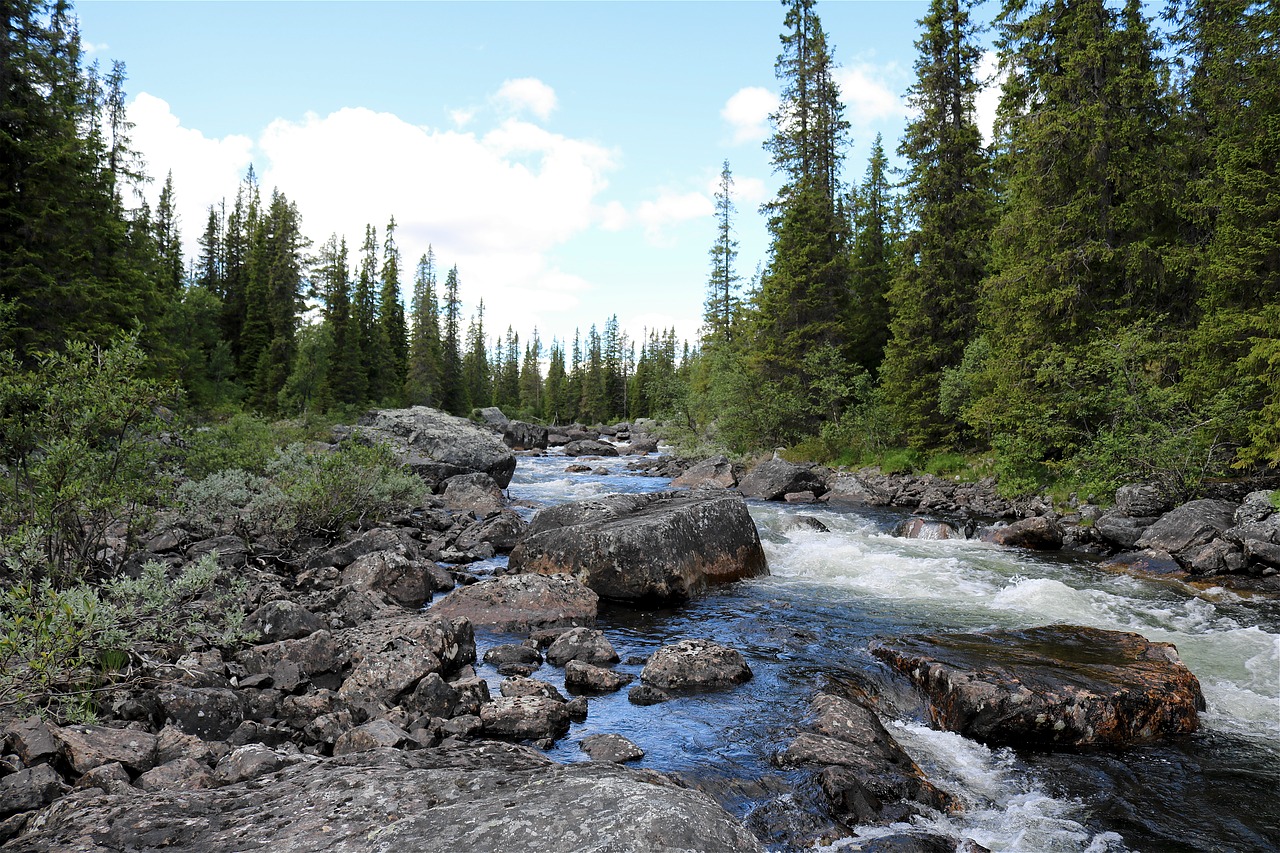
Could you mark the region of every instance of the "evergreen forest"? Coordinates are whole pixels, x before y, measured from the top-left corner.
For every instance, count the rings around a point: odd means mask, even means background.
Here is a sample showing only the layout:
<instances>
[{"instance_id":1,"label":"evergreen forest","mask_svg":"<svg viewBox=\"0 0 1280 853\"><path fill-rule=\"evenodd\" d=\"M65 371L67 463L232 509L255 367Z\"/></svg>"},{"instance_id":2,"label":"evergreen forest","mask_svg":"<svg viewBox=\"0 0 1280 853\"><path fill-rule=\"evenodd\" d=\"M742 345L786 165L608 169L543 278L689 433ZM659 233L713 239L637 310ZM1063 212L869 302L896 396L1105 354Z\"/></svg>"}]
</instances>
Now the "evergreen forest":
<instances>
[{"instance_id":1,"label":"evergreen forest","mask_svg":"<svg viewBox=\"0 0 1280 853\"><path fill-rule=\"evenodd\" d=\"M1158 479L1188 495L1203 481L1280 464L1280 6L1248 0L1170 0L1165 6L1098 0L932 0L919 24L908 127L899 141L877 139L866 165L846 163L850 125L836 80L833 47L814 0L783 0L776 76L781 98L766 145L781 189L765 206L771 246L751 275L738 256L733 172L725 160L715 198L716 235L705 270L689 270L689 286L706 290L701 339L681 342L673 330L624 330L613 315L568 339L545 340L536 329L487 329L483 304L463 315L466 272L430 251L416 260L400 255L393 211L358 235L307 235L304 212L281 191L260 186L252 169L199 224L178 221L171 175L152 210L139 190L151 177L131 146L123 64L104 69L87 60L67 0L15 0L6 4L0 75L0 427L7 465L16 470L33 439L28 421L35 378L80 358L105 370L116 350L165 405L194 422L250 411L267 418L349 417L368 406L430 405L461 415L495 405L511 417L557 424L656 417L681 440L744 455L780 447L810 460L995 475L1008 494L1059 484L1102 492L1130 479ZM994 34L1003 89L993 139L985 142L974 111L986 34ZM183 257L181 228L199 229L198 256Z\"/></svg>"}]
</instances>

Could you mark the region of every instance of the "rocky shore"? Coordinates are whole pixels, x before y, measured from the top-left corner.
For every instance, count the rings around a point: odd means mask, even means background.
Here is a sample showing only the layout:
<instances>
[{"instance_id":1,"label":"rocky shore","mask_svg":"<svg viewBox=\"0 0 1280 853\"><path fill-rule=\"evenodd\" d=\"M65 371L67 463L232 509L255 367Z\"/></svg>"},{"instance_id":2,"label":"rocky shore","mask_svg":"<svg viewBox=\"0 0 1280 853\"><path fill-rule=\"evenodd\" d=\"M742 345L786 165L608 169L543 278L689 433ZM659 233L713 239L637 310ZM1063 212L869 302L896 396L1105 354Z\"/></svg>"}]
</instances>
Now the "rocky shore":
<instances>
[{"instance_id":1,"label":"rocky shore","mask_svg":"<svg viewBox=\"0 0 1280 853\"><path fill-rule=\"evenodd\" d=\"M707 691L731 691L754 676L740 651L698 637L675 640L651 655L636 684L595 622L601 602L632 607L676 606L715 587L769 572L745 499L908 508L957 535L982 535L1015 547L1135 547L1150 560L1165 559L1184 577L1232 576L1266 587L1276 574L1269 546L1280 542L1280 519L1261 494L1171 509L1135 486L1108 514L1081 507L1078 519L1057 516L1043 500L1005 502L989 483L963 485L936 478L839 473L772 460L744 473L722 458L693 462L650 456L657 442L633 427L555 434L535 425L506 422L485 430L427 409L378 411L336 437L387 441L436 492L427 505L387 523L281 555L275 544L224 536L201 540L177 526L154 530L143 554L174 567L211 551L249 583L243 607L258 639L245 649L194 648L173 662L155 662L101 697L102 719L94 725L62 725L35 717L0 721L0 844L15 851L198 850L601 850L763 850L761 842L714 799L672 776L621 765L644 757L626 737L605 734L583 741L590 762L560 765L542 753L591 713L593 698L627 688L635 710ZM1015 676L992 667L1009 656L1010 639L965 634L903 639L874 650L921 689L936 725L995 743L1031 743L1043 748L1122 747L1194 731L1200 687L1173 652L1131 635L1054 625L1056 656L1043 636L1028 638L1046 656ZM930 782L861 698L818 693L809 718L776 756L777 767L801 773L839 830L961 808L960 798ZM598 454L600 443L631 459L632 467L675 478L676 492L586 500L543 510L526 522L503 495L519 451ZM983 849L971 841L920 834L879 838L884 850ZM466 567L497 554L511 555L506 573L483 580ZM1109 703L1104 690L1072 691L1085 675L1131 698ZM543 667L561 668L569 697L537 675ZM509 635L508 641L477 649L476 629ZM481 659L503 677L497 690L476 672ZM1085 644L1116 651L1088 661L1076 652ZM995 685L1017 684L1012 698L993 701ZM803 847L819 836L786 842Z\"/></svg>"}]
</instances>

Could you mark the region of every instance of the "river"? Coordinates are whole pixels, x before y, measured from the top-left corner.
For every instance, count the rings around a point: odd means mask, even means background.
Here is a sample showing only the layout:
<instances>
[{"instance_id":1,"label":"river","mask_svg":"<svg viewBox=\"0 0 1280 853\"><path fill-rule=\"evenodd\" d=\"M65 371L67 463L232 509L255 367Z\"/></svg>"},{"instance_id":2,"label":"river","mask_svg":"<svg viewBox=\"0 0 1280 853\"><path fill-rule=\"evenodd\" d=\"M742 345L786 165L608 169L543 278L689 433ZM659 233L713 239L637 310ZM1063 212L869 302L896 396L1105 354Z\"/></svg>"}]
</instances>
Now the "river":
<instances>
[{"instance_id":1,"label":"river","mask_svg":"<svg viewBox=\"0 0 1280 853\"><path fill-rule=\"evenodd\" d=\"M649 708L630 705L625 691L590 700L590 716L552 749L552 757L565 762L586 760L579 741L592 733L624 734L647 752L637 766L675 773L712 795L756 832L771 850L805 849L816 835L821 850L857 849L859 841L909 828L967 837L995 851L1243 851L1280 849L1280 603L1101 572L1088 559L1042 555L966 540L907 540L888 534L902 514L888 511L751 503L751 511L764 543L770 576L726 586L678 608L644 611L605 607L598 622L624 660L617 669L639 675L641 661L662 644L684 637L708 637L742 651L755 673L751 682L730 691L687 697ZM1056 622L1138 632L1150 639L1171 642L1200 681L1208 704L1200 732L1184 740L1122 752L1050 753L994 748L925 726L921 703L909 687L868 654L868 640L910 632L1030 627ZM937 785L962 798L964 811L904 825L836 831L821 817L803 771L780 771L770 760L802 724L813 694L832 685L878 691L887 728ZM568 474L566 456L521 457L508 494L533 508L615 492L650 492L669 488L668 480L626 474L624 460L592 461L612 474ZM819 518L830 532L797 529L789 523L796 514ZM563 687L562 670L547 665L533 675ZM480 650L508 637L483 634ZM482 666L496 691L500 677Z\"/></svg>"}]
</instances>

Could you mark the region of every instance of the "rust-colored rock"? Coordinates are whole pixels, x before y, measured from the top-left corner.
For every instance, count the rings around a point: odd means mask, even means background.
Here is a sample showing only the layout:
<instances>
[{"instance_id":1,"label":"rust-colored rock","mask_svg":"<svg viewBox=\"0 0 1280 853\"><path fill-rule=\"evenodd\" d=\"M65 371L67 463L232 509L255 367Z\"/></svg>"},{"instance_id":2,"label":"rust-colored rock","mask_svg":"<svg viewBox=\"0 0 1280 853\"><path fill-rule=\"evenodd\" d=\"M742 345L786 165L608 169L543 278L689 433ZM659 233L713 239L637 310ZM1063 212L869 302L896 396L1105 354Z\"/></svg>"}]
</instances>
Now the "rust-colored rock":
<instances>
[{"instance_id":1,"label":"rust-colored rock","mask_svg":"<svg viewBox=\"0 0 1280 853\"><path fill-rule=\"evenodd\" d=\"M1198 714L1205 706L1198 679L1184 666L1171 643L1154 643L1137 634L1066 625L1055 625L1035 628L937 636L911 636L871 643L872 654L908 676L928 699L930 717L936 726L989 743L1056 748L1123 747L1154 742L1168 736L1192 733L1198 728Z\"/></svg>"}]
</instances>

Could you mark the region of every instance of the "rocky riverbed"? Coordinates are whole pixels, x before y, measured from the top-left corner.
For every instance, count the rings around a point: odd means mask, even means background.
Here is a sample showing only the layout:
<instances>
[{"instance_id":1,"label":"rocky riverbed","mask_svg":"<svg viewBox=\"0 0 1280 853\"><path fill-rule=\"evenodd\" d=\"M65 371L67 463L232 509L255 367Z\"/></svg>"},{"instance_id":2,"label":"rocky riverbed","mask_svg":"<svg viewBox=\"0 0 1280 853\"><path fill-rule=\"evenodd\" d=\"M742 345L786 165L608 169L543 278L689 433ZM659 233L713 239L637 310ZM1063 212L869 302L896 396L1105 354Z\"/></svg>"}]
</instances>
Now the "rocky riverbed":
<instances>
[{"instance_id":1,"label":"rocky riverbed","mask_svg":"<svg viewBox=\"0 0 1280 853\"><path fill-rule=\"evenodd\" d=\"M652 442L638 432L550 436L530 425L502 424L507 446L532 447L605 439L616 453L569 475L574 459L557 455L526 460L538 473L498 485L515 455L493 437L446 421L450 439L431 438L431 414L380 413L369 419L437 489L431 504L385 527L358 531L280 564L260 543L191 541L181 530L158 530L148 549L173 563L218 546L251 582L246 606L260 642L243 650L202 649L107 698L101 725L68 727L32 719L7 722L0 778L0 835L13 850L228 849L516 849L532 838L545 850L789 850L837 840L843 849L1070 849L1069 837L1092 836L1097 849L1126 849L1106 820L1076 814L1055 831L993 829L991 778L956 772L947 750L997 750L1009 726L1118 732L1112 763L1140 767L1135 747L1198 756L1198 667L1157 643L1136 648L1131 632L1057 624L1054 643L1032 636L1044 659L1010 694L1019 713L981 716L973 747L937 739L914 721L972 719L958 696L930 693L926 682L970 684L980 703L993 678L974 650L991 643L993 659L1008 658L1011 638L973 630L991 621L935 609L902 619L868 587L858 598L804 577L850 548L850 530L898 527L890 506L922 511L918 519L956 531L955 543L918 538L909 548L999 549L978 539L1005 537L1010 555L1092 527L1055 515L1042 501L1002 502L991 488L767 463L747 475L720 459L691 464L649 454ZM1162 724L1143 703L1094 703L1065 688L1081 677L1080 667L1156 696L1176 682L1189 698ZM1193 577L1193 553L1244 524L1249 534L1271 529L1256 496L1211 517L1229 525L1164 543L1179 571ZM1051 736L1033 742L1069 751L1049 760L1065 778L1083 780L1097 762ZM900 678L870 655L901 659L919 652L922 628L933 629L934 664L914 657ZM908 586L928 551L897 568L905 584L884 601L921 602L931 591ZM1270 575L1253 545L1234 576L1264 587ZM1085 660L1063 649L1098 646L1113 637L1119 651ZM664 474L647 482L616 475L630 464ZM1028 716L1019 695L1063 702ZM1268 839L1266 811L1239 838ZM1024 519L1039 519L1034 538L1010 538ZM602 495L621 484L648 494L623 500ZM1208 691L1210 720L1221 714L1218 681ZM999 753L987 751L987 775L998 776ZM966 649L964 676L948 647Z\"/></svg>"}]
</instances>

